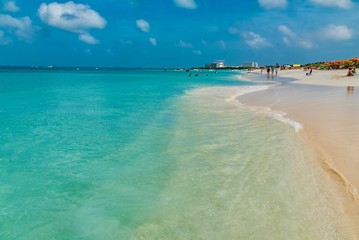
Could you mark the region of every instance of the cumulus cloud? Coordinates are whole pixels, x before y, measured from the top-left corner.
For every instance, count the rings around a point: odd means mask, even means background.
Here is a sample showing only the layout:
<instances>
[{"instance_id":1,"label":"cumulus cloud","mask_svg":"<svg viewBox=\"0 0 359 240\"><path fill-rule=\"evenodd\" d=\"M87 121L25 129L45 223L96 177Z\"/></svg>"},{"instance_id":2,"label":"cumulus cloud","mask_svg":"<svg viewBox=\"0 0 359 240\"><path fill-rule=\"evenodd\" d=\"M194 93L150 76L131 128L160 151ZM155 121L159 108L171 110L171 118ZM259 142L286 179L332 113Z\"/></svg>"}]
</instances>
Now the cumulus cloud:
<instances>
[{"instance_id":1,"label":"cumulus cloud","mask_svg":"<svg viewBox=\"0 0 359 240\"><path fill-rule=\"evenodd\" d=\"M174 0L174 3L179 7L189 9L196 9L197 7L197 5L194 0Z\"/></svg>"},{"instance_id":2,"label":"cumulus cloud","mask_svg":"<svg viewBox=\"0 0 359 240\"><path fill-rule=\"evenodd\" d=\"M334 24L326 26L322 32L321 36L329 40L340 41L347 40L351 39L353 35L353 31L350 29L345 25L332 25Z\"/></svg>"},{"instance_id":3,"label":"cumulus cloud","mask_svg":"<svg viewBox=\"0 0 359 240\"><path fill-rule=\"evenodd\" d=\"M150 30L150 25L146 20L142 19L138 19L136 22L136 24L137 28L144 32L149 32Z\"/></svg>"},{"instance_id":4,"label":"cumulus cloud","mask_svg":"<svg viewBox=\"0 0 359 240\"><path fill-rule=\"evenodd\" d=\"M285 45L290 46L292 45L292 40L291 42L290 38L286 37L283 37L282 40Z\"/></svg>"},{"instance_id":5,"label":"cumulus cloud","mask_svg":"<svg viewBox=\"0 0 359 240\"><path fill-rule=\"evenodd\" d=\"M298 45L302 48L307 49L311 49L313 48L313 44L312 41L308 40L298 40Z\"/></svg>"},{"instance_id":6,"label":"cumulus cloud","mask_svg":"<svg viewBox=\"0 0 359 240\"><path fill-rule=\"evenodd\" d=\"M85 32L86 33L81 33L79 36L79 40L80 40L86 43L91 44L99 44L100 42L91 35L89 33Z\"/></svg>"},{"instance_id":7,"label":"cumulus cloud","mask_svg":"<svg viewBox=\"0 0 359 240\"><path fill-rule=\"evenodd\" d=\"M38 13L41 20L45 23L51 26L67 31L79 34L79 39L84 42L91 44L99 43L94 37L89 34L89 29L103 29L107 24L106 20L102 17L88 5L81 4L77 4L71 1L70 1L66 3L60 3L54 2L49 4L43 3L39 6Z\"/></svg>"},{"instance_id":8,"label":"cumulus cloud","mask_svg":"<svg viewBox=\"0 0 359 240\"><path fill-rule=\"evenodd\" d=\"M292 46L292 41L295 40L296 36L296 33L289 28L288 26L284 25L280 25L279 27L278 25L278 30L284 35L282 39L283 43L288 46Z\"/></svg>"},{"instance_id":9,"label":"cumulus cloud","mask_svg":"<svg viewBox=\"0 0 359 240\"><path fill-rule=\"evenodd\" d=\"M35 28L33 27L31 19L29 17L15 18L9 15L5 14L0 14L0 27L4 27L8 29L11 33L15 34L19 39L26 41L30 41L32 38Z\"/></svg>"},{"instance_id":10,"label":"cumulus cloud","mask_svg":"<svg viewBox=\"0 0 359 240\"><path fill-rule=\"evenodd\" d=\"M151 37L150 36L149 40L151 44L151 45L156 46L157 46L157 40L155 38Z\"/></svg>"},{"instance_id":11,"label":"cumulus cloud","mask_svg":"<svg viewBox=\"0 0 359 240\"><path fill-rule=\"evenodd\" d=\"M313 44L310 40L304 39L303 39L296 34L292 29L285 25L279 25L278 28L279 32L283 34L283 36L282 40L285 45L290 46L297 46L301 48L308 49L309 49L313 48Z\"/></svg>"},{"instance_id":12,"label":"cumulus cloud","mask_svg":"<svg viewBox=\"0 0 359 240\"><path fill-rule=\"evenodd\" d=\"M266 9L273 9L278 8L282 9L287 7L288 3L287 0L258 0L259 5L263 8Z\"/></svg>"},{"instance_id":13,"label":"cumulus cloud","mask_svg":"<svg viewBox=\"0 0 359 240\"><path fill-rule=\"evenodd\" d=\"M21 9L16 5L16 1L10 0L5 0L4 3L3 10L10 12L17 12Z\"/></svg>"},{"instance_id":14,"label":"cumulus cloud","mask_svg":"<svg viewBox=\"0 0 359 240\"><path fill-rule=\"evenodd\" d=\"M345 9L349 9L353 7L354 5L353 1L351 0L309 0L309 2L315 5L317 5L327 7L337 7Z\"/></svg>"},{"instance_id":15,"label":"cumulus cloud","mask_svg":"<svg viewBox=\"0 0 359 240\"><path fill-rule=\"evenodd\" d=\"M245 32L241 34L242 36L245 40L246 44L253 48L259 48L271 46L271 44L264 38L258 34L251 32Z\"/></svg>"},{"instance_id":16,"label":"cumulus cloud","mask_svg":"<svg viewBox=\"0 0 359 240\"><path fill-rule=\"evenodd\" d=\"M296 34L288 27L284 25L280 25L278 28L279 31L283 34L287 36L292 38L296 37Z\"/></svg>"},{"instance_id":17,"label":"cumulus cloud","mask_svg":"<svg viewBox=\"0 0 359 240\"><path fill-rule=\"evenodd\" d=\"M192 44L190 43L185 42L182 40L180 40L177 44L176 42L176 46L183 48L192 48Z\"/></svg>"}]
</instances>

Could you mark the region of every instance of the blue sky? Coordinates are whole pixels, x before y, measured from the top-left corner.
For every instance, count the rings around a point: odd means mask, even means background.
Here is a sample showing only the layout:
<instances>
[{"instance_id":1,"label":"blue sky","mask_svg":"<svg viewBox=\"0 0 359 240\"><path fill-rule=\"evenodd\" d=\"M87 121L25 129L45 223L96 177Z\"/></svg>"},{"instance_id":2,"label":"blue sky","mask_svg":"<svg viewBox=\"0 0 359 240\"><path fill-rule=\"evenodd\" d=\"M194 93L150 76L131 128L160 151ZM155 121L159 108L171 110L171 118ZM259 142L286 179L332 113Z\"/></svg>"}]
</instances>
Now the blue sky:
<instances>
[{"instance_id":1,"label":"blue sky","mask_svg":"<svg viewBox=\"0 0 359 240\"><path fill-rule=\"evenodd\" d=\"M303 63L351 58L359 56L359 2L354 0L172 0L90 0L60 1L56 2L40 0L0 0L0 65L55 66L159 67L179 67L200 66L215 60L225 60L227 65L239 65L245 61L256 61L260 64L289 63Z\"/></svg>"}]
</instances>

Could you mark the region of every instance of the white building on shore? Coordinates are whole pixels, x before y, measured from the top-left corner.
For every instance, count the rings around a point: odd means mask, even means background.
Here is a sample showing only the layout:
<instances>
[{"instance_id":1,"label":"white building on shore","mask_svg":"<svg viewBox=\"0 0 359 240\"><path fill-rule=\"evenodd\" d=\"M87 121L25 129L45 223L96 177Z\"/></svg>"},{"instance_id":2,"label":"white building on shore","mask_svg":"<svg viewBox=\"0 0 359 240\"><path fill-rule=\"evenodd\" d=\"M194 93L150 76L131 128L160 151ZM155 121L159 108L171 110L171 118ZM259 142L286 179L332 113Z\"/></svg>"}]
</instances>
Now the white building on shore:
<instances>
[{"instance_id":1,"label":"white building on shore","mask_svg":"<svg viewBox=\"0 0 359 240\"><path fill-rule=\"evenodd\" d=\"M243 62L242 65L244 67L254 68L258 68L258 63L256 62Z\"/></svg>"},{"instance_id":2,"label":"white building on shore","mask_svg":"<svg viewBox=\"0 0 359 240\"><path fill-rule=\"evenodd\" d=\"M225 67L224 60L218 60L216 61L211 63L205 64L205 68L210 69L224 68Z\"/></svg>"}]
</instances>

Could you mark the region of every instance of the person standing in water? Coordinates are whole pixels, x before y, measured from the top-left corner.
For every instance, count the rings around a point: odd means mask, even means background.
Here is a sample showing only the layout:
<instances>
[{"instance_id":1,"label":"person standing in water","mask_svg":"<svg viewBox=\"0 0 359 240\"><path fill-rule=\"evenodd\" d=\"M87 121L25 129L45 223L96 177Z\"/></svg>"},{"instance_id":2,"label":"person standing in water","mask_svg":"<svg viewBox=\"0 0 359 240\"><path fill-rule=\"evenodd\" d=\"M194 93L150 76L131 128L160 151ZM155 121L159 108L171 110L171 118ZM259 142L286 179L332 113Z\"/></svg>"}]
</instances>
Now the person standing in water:
<instances>
[{"instance_id":1,"label":"person standing in water","mask_svg":"<svg viewBox=\"0 0 359 240\"><path fill-rule=\"evenodd\" d=\"M267 77L269 80L270 76L270 68L271 70L270 66L267 66Z\"/></svg>"},{"instance_id":2,"label":"person standing in water","mask_svg":"<svg viewBox=\"0 0 359 240\"><path fill-rule=\"evenodd\" d=\"M276 78L278 78L279 66L278 62L275 67L275 70Z\"/></svg>"}]
</instances>

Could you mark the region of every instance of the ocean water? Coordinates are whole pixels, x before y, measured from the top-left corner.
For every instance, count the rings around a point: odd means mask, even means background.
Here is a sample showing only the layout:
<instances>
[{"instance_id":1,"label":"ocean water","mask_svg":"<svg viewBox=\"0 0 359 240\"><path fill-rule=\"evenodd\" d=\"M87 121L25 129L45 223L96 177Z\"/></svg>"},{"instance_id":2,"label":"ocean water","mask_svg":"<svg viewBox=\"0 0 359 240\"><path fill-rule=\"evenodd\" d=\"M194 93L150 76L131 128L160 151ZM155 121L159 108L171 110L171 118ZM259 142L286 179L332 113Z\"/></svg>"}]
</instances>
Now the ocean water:
<instances>
[{"instance_id":1,"label":"ocean water","mask_svg":"<svg viewBox=\"0 0 359 240\"><path fill-rule=\"evenodd\" d=\"M267 109L242 105L234 98L238 95L267 88L268 84L245 81L245 72L201 72L198 77L189 77L187 72L151 70L86 70L81 71L59 70L2 70L0 77L0 239L229 239L346 239L348 233L338 219L336 193L324 172L315 164L316 152L299 136L297 124Z\"/></svg>"}]
</instances>

